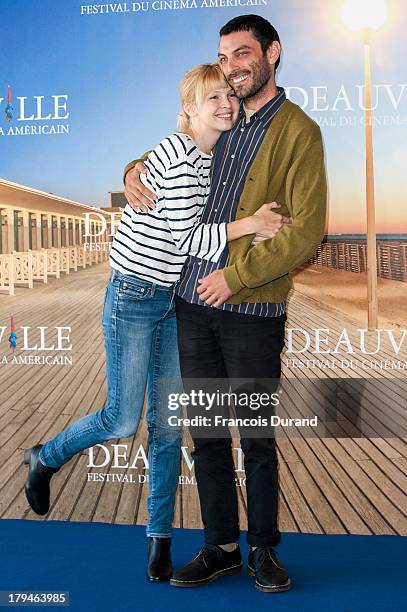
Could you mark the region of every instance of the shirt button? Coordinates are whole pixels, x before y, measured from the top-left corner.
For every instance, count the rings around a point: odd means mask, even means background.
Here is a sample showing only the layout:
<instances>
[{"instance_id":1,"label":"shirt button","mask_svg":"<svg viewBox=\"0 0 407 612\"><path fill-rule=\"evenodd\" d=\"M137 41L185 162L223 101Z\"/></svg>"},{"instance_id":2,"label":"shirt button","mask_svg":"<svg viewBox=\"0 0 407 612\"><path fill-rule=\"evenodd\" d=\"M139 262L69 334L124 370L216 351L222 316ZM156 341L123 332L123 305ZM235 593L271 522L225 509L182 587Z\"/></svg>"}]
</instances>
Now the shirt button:
<instances>
[{"instance_id":1,"label":"shirt button","mask_svg":"<svg viewBox=\"0 0 407 612\"><path fill-rule=\"evenodd\" d=\"M231 158L234 159L235 155L233 155L235 154L231 155Z\"/></svg>"},{"instance_id":2,"label":"shirt button","mask_svg":"<svg viewBox=\"0 0 407 612\"><path fill-rule=\"evenodd\" d=\"M240 131L243 132L244 130L244 128L240 128Z\"/></svg>"},{"instance_id":3,"label":"shirt button","mask_svg":"<svg viewBox=\"0 0 407 612\"><path fill-rule=\"evenodd\" d=\"M215 208L214 211L216 212L218 209L219 208Z\"/></svg>"},{"instance_id":4,"label":"shirt button","mask_svg":"<svg viewBox=\"0 0 407 612\"><path fill-rule=\"evenodd\" d=\"M226 180L224 183L223 181L223 185L226 185Z\"/></svg>"}]
</instances>

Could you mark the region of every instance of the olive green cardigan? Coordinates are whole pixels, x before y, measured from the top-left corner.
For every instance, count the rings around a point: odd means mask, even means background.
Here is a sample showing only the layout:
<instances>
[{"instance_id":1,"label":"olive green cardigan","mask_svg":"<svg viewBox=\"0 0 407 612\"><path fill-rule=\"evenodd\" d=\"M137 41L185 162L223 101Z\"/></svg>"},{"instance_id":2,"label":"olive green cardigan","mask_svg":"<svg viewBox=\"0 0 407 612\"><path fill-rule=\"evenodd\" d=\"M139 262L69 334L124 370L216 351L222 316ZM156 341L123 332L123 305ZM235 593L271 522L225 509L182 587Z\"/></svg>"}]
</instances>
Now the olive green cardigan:
<instances>
[{"instance_id":1,"label":"olive green cardigan","mask_svg":"<svg viewBox=\"0 0 407 612\"><path fill-rule=\"evenodd\" d=\"M327 191L322 138L319 127L296 105L286 99L271 124L247 175L235 218L240 219L251 215L265 203L275 201L282 206L277 212L292 217L292 224L284 226L274 238L266 240L255 246L251 246L253 235L246 236L228 243L229 254L228 264L224 271L226 281L233 294L228 303L238 304L242 302L264 302L277 303L285 300L292 285L289 273L312 256L323 237L325 230ZM125 173L136 164L137 159L126 166Z\"/></svg>"}]
</instances>

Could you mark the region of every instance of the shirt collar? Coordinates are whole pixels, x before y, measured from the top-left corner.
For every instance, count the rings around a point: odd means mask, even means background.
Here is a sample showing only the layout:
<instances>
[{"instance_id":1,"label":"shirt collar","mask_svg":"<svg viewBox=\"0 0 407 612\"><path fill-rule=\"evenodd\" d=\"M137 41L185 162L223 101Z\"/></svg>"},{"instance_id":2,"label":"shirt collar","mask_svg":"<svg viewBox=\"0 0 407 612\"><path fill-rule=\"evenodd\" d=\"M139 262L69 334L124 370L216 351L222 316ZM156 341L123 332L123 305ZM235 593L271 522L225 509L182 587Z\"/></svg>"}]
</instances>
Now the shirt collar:
<instances>
[{"instance_id":1,"label":"shirt collar","mask_svg":"<svg viewBox=\"0 0 407 612\"><path fill-rule=\"evenodd\" d=\"M253 115L251 119L251 122L258 120L260 120L266 129L274 116L286 99L285 89L281 87L277 87L277 95L270 100ZM238 118L239 122L243 119L245 122L245 112L243 106L243 101L241 101L240 108Z\"/></svg>"}]
</instances>

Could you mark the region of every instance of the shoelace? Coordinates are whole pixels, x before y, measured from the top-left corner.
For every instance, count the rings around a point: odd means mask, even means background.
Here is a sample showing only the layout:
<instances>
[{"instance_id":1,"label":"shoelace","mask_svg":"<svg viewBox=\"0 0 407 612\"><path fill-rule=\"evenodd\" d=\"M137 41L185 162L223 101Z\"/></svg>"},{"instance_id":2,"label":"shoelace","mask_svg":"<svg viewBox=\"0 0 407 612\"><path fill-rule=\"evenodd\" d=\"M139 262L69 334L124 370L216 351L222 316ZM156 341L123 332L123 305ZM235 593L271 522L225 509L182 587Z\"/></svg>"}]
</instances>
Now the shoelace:
<instances>
[{"instance_id":1,"label":"shoelace","mask_svg":"<svg viewBox=\"0 0 407 612\"><path fill-rule=\"evenodd\" d=\"M222 551L215 545L205 545L200 551L200 552L203 556L207 556L211 554L212 553L216 553L217 557L222 557Z\"/></svg>"},{"instance_id":2,"label":"shoelace","mask_svg":"<svg viewBox=\"0 0 407 612\"><path fill-rule=\"evenodd\" d=\"M273 550L272 548L261 548L258 553L258 558L260 565L262 565L268 556L275 566L282 570L283 568L279 565L279 561L276 554Z\"/></svg>"},{"instance_id":3,"label":"shoelace","mask_svg":"<svg viewBox=\"0 0 407 612\"><path fill-rule=\"evenodd\" d=\"M206 561L206 558L210 558L211 554L215 553L218 558L222 557L222 552L217 546L211 545L207 545L201 549L202 557L202 561L208 569L208 565Z\"/></svg>"},{"instance_id":4,"label":"shoelace","mask_svg":"<svg viewBox=\"0 0 407 612\"><path fill-rule=\"evenodd\" d=\"M199 558L201 555L203 561L205 565L207 565L205 559L207 557L214 553L219 557L223 556L222 555L222 552L217 546L213 545L206 545L200 549L197 554L194 560Z\"/></svg>"}]
</instances>

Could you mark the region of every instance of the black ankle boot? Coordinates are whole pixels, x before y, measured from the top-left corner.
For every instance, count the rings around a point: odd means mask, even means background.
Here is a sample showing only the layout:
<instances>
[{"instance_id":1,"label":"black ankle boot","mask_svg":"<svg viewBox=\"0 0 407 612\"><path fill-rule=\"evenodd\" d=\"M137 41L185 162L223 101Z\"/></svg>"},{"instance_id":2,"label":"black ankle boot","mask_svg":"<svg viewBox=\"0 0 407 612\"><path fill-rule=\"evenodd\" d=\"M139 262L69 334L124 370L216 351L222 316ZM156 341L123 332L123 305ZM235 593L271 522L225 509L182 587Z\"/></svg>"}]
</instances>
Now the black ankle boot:
<instances>
[{"instance_id":1,"label":"black ankle boot","mask_svg":"<svg viewBox=\"0 0 407 612\"><path fill-rule=\"evenodd\" d=\"M148 556L147 579L151 581L169 581L172 575L173 571L171 557L171 538L148 537Z\"/></svg>"},{"instance_id":2,"label":"black ankle boot","mask_svg":"<svg viewBox=\"0 0 407 612\"><path fill-rule=\"evenodd\" d=\"M25 483L24 487L27 500L30 506L34 512L40 515L48 514L50 502L50 481L52 477L59 469L46 467L40 462L39 453L43 445L37 445L32 448L24 451L24 464L29 465L29 470L28 477Z\"/></svg>"}]
</instances>

